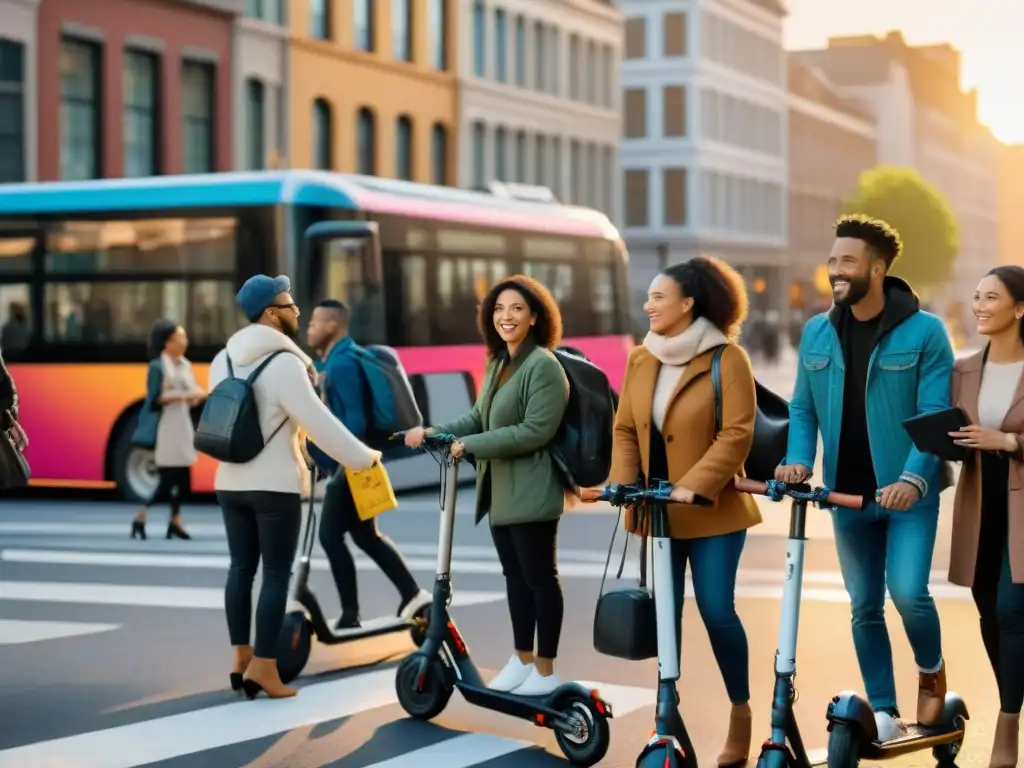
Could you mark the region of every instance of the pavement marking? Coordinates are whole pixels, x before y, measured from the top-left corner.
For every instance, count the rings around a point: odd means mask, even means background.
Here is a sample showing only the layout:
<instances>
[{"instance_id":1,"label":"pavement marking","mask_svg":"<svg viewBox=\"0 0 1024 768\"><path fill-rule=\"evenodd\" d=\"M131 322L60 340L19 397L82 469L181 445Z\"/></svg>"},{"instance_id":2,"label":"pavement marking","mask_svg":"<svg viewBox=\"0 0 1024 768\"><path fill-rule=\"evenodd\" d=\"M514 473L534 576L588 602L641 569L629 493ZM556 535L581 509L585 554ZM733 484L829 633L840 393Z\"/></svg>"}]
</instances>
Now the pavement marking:
<instances>
[{"instance_id":1,"label":"pavement marking","mask_svg":"<svg viewBox=\"0 0 1024 768\"><path fill-rule=\"evenodd\" d=\"M67 638L110 631L120 628L120 625L77 622L43 621L37 620L18 620L0 619L0 645L12 645L36 642L45 640Z\"/></svg>"},{"instance_id":2,"label":"pavement marking","mask_svg":"<svg viewBox=\"0 0 1024 768\"><path fill-rule=\"evenodd\" d=\"M224 610L224 592L222 587L157 586L149 585L125 585L94 583L0 581L0 600L142 607ZM454 595L452 604L455 608L506 601L506 591L475 591L463 590Z\"/></svg>"},{"instance_id":3,"label":"pavement marking","mask_svg":"<svg viewBox=\"0 0 1024 768\"><path fill-rule=\"evenodd\" d=\"M412 751L408 753L365 766L368 768L419 768L430 765L443 765L447 768L471 768L489 760L495 759L536 746L531 743L485 734L466 733Z\"/></svg>"}]
</instances>

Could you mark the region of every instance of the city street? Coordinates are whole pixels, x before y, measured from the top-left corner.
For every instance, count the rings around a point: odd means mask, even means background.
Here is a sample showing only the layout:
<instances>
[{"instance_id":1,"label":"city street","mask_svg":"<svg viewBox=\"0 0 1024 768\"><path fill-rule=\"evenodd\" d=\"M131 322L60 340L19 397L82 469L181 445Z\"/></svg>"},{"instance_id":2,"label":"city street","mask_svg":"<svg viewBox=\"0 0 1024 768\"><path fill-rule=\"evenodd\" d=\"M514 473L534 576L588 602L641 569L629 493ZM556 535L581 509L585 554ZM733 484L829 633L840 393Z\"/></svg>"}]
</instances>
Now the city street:
<instances>
[{"instance_id":1,"label":"city street","mask_svg":"<svg viewBox=\"0 0 1024 768\"><path fill-rule=\"evenodd\" d=\"M227 548L217 507L205 502L185 510L192 541L163 540L164 512L152 511L147 542L128 539L132 506L116 503L32 498L0 504L0 666L5 672L0 698L0 768L129 768L142 765L224 768L408 768L442 764L451 768L539 768L566 764L549 731L467 706L456 694L441 716L429 724L408 720L394 698L394 666L414 647L405 633L329 648L315 644L296 699L239 701L226 686L231 659L222 607ZM592 642L593 610L616 517L612 509L598 505L571 509L561 523L559 561L567 607L558 674L598 688L613 704L612 747L602 766L629 768L651 729L656 662L624 662L596 654ZM809 749L822 750L826 743L824 712L829 697L842 688L861 686L850 635L848 602L838 570L827 513L812 510L809 517L798 667L798 713ZM759 499L765 522L750 531L739 577L738 607L750 641L756 748L766 736L789 507ZM486 526L473 526L473 489L461 491L453 567L455 594L453 612L479 666L491 676L508 660L511 635L501 575ZM945 496L933 571L933 591L940 604L951 685L965 696L973 714L960 766L986 765L997 701L994 681L983 653L969 591L946 583L951 495ZM703 765L712 765L725 735L728 701L700 618L691 602L684 618L683 711ZM381 516L381 527L397 543L423 586L429 587L435 564L438 504L435 493L402 496L399 509ZM394 612L398 598L394 589L365 557L358 557L363 620ZM900 697L909 715L914 709L916 672L896 611L889 607ZM313 589L334 617L339 603L318 545L312 579ZM758 370L758 379L788 398L792 376L783 368ZM621 583L636 583L638 549L633 544ZM897 761L904 766L932 765L929 752ZM612 583L623 538L616 539Z\"/></svg>"}]
</instances>

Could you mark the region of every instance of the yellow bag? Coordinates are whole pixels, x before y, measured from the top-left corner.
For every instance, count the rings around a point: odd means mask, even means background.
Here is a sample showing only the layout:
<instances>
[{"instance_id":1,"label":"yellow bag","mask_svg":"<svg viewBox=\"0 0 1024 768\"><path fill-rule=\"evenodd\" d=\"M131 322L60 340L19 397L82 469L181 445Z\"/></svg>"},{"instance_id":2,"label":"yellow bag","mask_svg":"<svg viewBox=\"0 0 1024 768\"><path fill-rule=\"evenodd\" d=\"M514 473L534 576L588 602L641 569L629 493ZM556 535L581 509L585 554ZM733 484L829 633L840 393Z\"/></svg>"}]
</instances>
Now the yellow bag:
<instances>
[{"instance_id":1,"label":"yellow bag","mask_svg":"<svg viewBox=\"0 0 1024 768\"><path fill-rule=\"evenodd\" d=\"M382 464L378 463L365 470L344 469L358 514L361 520L368 520L380 514L397 507L397 500L386 469Z\"/></svg>"}]
</instances>

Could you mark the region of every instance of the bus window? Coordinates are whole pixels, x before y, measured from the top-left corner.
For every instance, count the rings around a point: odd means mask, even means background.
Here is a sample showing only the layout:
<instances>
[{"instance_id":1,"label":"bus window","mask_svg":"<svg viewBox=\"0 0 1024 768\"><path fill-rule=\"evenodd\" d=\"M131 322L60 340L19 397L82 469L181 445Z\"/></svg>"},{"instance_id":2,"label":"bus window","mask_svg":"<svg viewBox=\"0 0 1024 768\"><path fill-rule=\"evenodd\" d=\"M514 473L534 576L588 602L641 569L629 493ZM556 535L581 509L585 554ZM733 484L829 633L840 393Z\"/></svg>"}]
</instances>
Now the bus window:
<instances>
[{"instance_id":1,"label":"bus window","mask_svg":"<svg viewBox=\"0 0 1024 768\"><path fill-rule=\"evenodd\" d=\"M401 345L418 346L428 346L431 342L430 313L430 303L427 298L428 290L427 259L423 254L389 254L392 259L398 259L400 267L400 282L398 286L397 307L400 321L396 329Z\"/></svg>"},{"instance_id":2,"label":"bus window","mask_svg":"<svg viewBox=\"0 0 1024 768\"><path fill-rule=\"evenodd\" d=\"M350 309L350 336L360 344L385 344L387 340L385 324L384 299L380 281L377 277L369 273L367 268L369 259L367 249L375 246L368 241L361 245L353 246L351 240L339 239L327 239L315 243L313 263L319 265L319 272L315 294L315 302L329 297L344 302Z\"/></svg>"},{"instance_id":3,"label":"bus window","mask_svg":"<svg viewBox=\"0 0 1024 768\"><path fill-rule=\"evenodd\" d=\"M17 361L30 344L32 332L30 293L28 284L0 284L0 349L8 362Z\"/></svg>"},{"instance_id":4,"label":"bus window","mask_svg":"<svg viewBox=\"0 0 1024 768\"><path fill-rule=\"evenodd\" d=\"M437 304L435 309L431 343L439 345L472 344L480 343L480 336L475 321L478 305L492 286L508 274L508 265L504 259L494 258L472 258L444 256L437 258Z\"/></svg>"}]
</instances>

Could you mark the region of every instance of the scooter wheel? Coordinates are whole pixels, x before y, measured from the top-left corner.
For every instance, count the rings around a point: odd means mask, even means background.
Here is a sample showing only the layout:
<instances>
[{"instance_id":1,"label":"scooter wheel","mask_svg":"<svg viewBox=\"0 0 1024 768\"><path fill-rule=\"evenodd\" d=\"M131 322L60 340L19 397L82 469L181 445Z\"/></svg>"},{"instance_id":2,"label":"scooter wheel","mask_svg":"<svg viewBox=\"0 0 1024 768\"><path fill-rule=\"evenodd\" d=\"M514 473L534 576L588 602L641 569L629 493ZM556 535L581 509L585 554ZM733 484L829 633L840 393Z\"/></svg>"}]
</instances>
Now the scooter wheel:
<instances>
[{"instance_id":1,"label":"scooter wheel","mask_svg":"<svg viewBox=\"0 0 1024 768\"><path fill-rule=\"evenodd\" d=\"M282 631L279 639L277 655L277 663L279 675L283 683L289 683L300 675L309 659L311 648L311 626L305 614L300 612L293 612L285 615Z\"/></svg>"},{"instance_id":2,"label":"scooter wheel","mask_svg":"<svg viewBox=\"0 0 1024 768\"><path fill-rule=\"evenodd\" d=\"M859 761L859 754L864 737L860 728L852 723L834 721L829 736L827 748L827 762L828 768L857 768Z\"/></svg>"},{"instance_id":3,"label":"scooter wheel","mask_svg":"<svg viewBox=\"0 0 1024 768\"><path fill-rule=\"evenodd\" d=\"M593 766L604 758L610 746L610 728L606 718L597 712L591 699L580 695L574 694L563 698L556 704L563 717L575 724L574 728L566 730L556 726L554 732L556 742L568 761L577 766Z\"/></svg>"},{"instance_id":4,"label":"scooter wheel","mask_svg":"<svg viewBox=\"0 0 1024 768\"><path fill-rule=\"evenodd\" d=\"M430 618L431 606L428 604L416 612L413 618L416 623L411 627L410 632L411 639L417 648L421 647L425 641Z\"/></svg>"},{"instance_id":5,"label":"scooter wheel","mask_svg":"<svg viewBox=\"0 0 1024 768\"><path fill-rule=\"evenodd\" d=\"M444 710L454 691L454 686L448 677L441 662L437 658L426 659L422 680L419 679L421 664L426 658L420 653L414 653L404 659L398 667L395 684L397 697L400 705L412 717L426 721L434 718Z\"/></svg>"},{"instance_id":6,"label":"scooter wheel","mask_svg":"<svg viewBox=\"0 0 1024 768\"><path fill-rule=\"evenodd\" d=\"M685 757L670 743L660 743L652 745L648 745L637 758L635 768L682 768L685 764Z\"/></svg>"},{"instance_id":7,"label":"scooter wheel","mask_svg":"<svg viewBox=\"0 0 1024 768\"><path fill-rule=\"evenodd\" d=\"M956 760L959 755L962 748L963 741L962 737L950 743L936 746L932 749L933 757L940 768L955 768ZM958 716L953 723L963 731L966 725L962 717Z\"/></svg>"}]
</instances>

